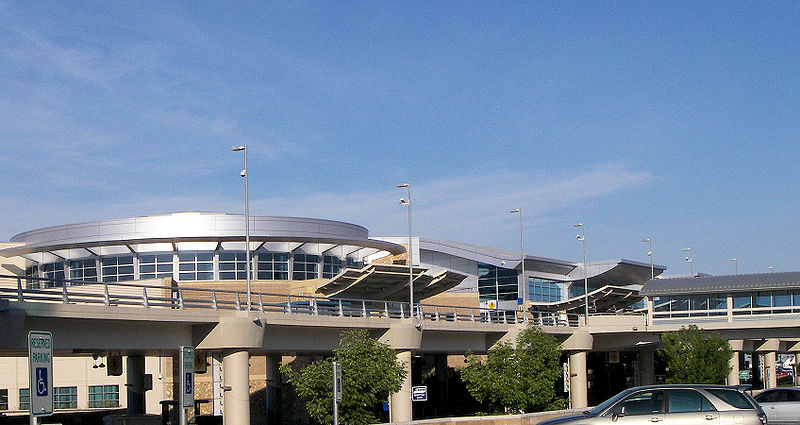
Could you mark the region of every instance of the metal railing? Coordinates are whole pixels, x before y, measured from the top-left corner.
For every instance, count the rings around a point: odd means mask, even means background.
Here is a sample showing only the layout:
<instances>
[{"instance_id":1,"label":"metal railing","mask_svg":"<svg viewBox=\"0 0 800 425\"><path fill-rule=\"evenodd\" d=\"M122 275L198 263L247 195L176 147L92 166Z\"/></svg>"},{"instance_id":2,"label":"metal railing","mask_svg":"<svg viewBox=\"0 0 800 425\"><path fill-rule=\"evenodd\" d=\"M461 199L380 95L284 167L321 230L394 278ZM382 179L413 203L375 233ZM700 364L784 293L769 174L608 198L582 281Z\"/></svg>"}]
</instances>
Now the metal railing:
<instances>
[{"instance_id":1,"label":"metal railing","mask_svg":"<svg viewBox=\"0 0 800 425\"><path fill-rule=\"evenodd\" d=\"M117 282L94 282L0 275L0 298L13 301L73 304L92 304L110 306L132 306L181 310L196 309L251 311L319 316L398 319L414 317L426 321L489 323L506 324L531 323L538 326L578 327L579 323L578 314L507 310L415 303L410 309L408 302L360 299L332 298L252 292L249 307L246 293L230 290L157 285L141 283Z\"/></svg>"}]
</instances>

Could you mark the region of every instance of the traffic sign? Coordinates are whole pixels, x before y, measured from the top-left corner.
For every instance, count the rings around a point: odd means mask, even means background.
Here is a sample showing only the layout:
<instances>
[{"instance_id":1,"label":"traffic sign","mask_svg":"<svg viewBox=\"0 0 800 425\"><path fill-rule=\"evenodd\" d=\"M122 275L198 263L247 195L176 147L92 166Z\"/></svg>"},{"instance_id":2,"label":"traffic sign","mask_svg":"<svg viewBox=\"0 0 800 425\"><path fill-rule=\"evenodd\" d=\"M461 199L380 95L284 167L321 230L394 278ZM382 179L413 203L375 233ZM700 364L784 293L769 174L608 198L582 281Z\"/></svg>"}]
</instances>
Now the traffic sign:
<instances>
[{"instance_id":1,"label":"traffic sign","mask_svg":"<svg viewBox=\"0 0 800 425\"><path fill-rule=\"evenodd\" d=\"M413 385L411 394L412 400L413 401L427 401L427 386L414 386Z\"/></svg>"},{"instance_id":2,"label":"traffic sign","mask_svg":"<svg viewBox=\"0 0 800 425\"><path fill-rule=\"evenodd\" d=\"M739 376L740 380L746 380L751 378L751 374L750 370L740 370L739 372Z\"/></svg>"},{"instance_id":3,"label":"traffic sign","mask_svg":"<svg viewBox=\"0 0 800 425\"><path fill-rule=\"evenodd\" d=\"M29 377L30 399L30 411L32 416L43 416L52 415L53 411L53 402L52 337L51 332L39 331L30 331L28 335L29 355Z\"/></svg>"},{"instance_id":4,"label":"traffic sign","mask_svg":"<svg viewBox=\"0 0 800 425\"><path fill-rule=\"evenodd\" d=\"M194 367L195 355L193 347L180 347L181 365L180 369L181 383L181 398L180 396L181 404L184 408L194 408Z\"/></svg>"}]
</instances>

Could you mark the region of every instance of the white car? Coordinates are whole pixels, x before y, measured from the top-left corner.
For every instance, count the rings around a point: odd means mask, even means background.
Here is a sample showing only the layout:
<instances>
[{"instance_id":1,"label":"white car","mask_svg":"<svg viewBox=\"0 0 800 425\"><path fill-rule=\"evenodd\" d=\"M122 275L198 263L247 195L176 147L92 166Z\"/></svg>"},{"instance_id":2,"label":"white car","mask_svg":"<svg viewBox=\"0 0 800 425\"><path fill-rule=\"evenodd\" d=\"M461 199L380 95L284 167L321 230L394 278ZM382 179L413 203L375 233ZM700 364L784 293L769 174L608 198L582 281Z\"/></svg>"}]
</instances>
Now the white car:
<instances>
[{"instance_id":1,"label":"white car","mask_svg":"<svg viewBox=\"0 0 800 425\"><path fill-rule=\"evenodd\" d=\"M800 387L790 387L786 388L775 388L764 391L754 397L761 406L768 418L770 425L796 424L800 423Z\"/></svg>"}]
</instances>

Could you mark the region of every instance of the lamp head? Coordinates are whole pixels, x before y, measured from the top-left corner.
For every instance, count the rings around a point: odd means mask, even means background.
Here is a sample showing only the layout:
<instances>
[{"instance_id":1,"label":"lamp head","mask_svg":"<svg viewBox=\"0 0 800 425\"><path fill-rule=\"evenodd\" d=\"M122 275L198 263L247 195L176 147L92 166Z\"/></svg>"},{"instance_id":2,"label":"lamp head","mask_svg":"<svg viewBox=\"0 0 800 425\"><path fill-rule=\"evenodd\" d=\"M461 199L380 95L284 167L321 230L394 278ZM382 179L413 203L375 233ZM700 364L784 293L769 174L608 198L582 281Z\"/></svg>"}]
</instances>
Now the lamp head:
<instances>
[{"instance_id":1,"label":"lamp head","mask_svg":"<svg viewBox=\"0 0 800 425\"><path fill-rule=\"evenodd\" d=\"M399 188L409 187L409 183L402 183L400 184L395 185Z\"/></svg>"},{"instance_id":2,"label":"lamp head","mask_svg":"<svg viewBox=\"0 0 800 425\"><path fill-rule=\"evenodd\" d=\"M578 223L572 226L575 227L582 227L585 225L583 224L585 223L582 222Z\"/></svg>"},{"instance_id":3,"label":"lamp head","mask_svg":"<svg viewBox=\"0 0 800 425\"><path fill-rule=\"evenodd\" d=\"M650 242L651 240L650 238L646 238L641 241L643 242Z\"/></svg>"},{"instance_id":4,"label":"lamp head","mask_svg":"<svg viewBox=\"0 0 800 425\"><path fill-rule=\"evenodd\" d=\"M241 145L239 146L233 146L231 147L231 151L242 151L246 149L246 145Z\"/></svg>"},{"instance_id":5,"label":"lamp head","mask_svg":"<svg viewBox=\"0 0 800 425\"><path fill-rule=\"evenodd\" d=\"M518 208L514 209L513 209L508 212L510 213L520 213L520 209Z\"/></svg>"}]
</instances>

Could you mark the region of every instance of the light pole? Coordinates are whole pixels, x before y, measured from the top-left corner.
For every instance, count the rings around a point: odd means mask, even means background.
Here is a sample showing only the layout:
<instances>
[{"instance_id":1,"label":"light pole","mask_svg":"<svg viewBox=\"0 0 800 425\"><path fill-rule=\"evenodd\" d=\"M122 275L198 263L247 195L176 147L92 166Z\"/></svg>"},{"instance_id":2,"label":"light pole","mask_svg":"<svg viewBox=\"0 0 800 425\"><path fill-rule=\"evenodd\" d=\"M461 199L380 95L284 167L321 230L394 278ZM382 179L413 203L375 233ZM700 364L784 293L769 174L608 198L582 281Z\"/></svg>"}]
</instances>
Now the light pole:
<instances>
[{"instance_id":1,"label":"light pole","mask_svg":"<svg viewBox=\"0 0 800 425\"><path fill-rule=\"evenodd\" d=\"M413 283L412 245L412 222L411 199L411 187L410 183L404 183L396 185L399 189L405 187L407 190L407 199L400 198L400 205L407 205L408 219L408 255L409 277L409 311L410 317L413 317L414 296Z\"/></svg>"},{"instance_id":2,"label":"light pole","mask_svg":"<svg viewBox=\"0 0 800 425\"><path fill-rule=\"evenodd\" d=\"M733 262L734 262L735 266L735 274L739 275L738 274L738 262L737 258L730 258L729 260Z\"/></svg>"},{"instance_id":3,"label":"light pole","mask_svg":"<svg viewBox=\"0 0 800 425\"><path fill-rule=\"evenodd\" d=\"M688 247L683 249L684 252L688 251L689 255L684 260L690 264L690 275L694 278L693 265L692 248Z\"/></svg>"},{"instance_id":4,"label":"light pole","mask_svg":"<svg viewBox=\"0 0 800 425\"><path fill-rule=\"evenodd\" d=\"M528 291L529 293L528 282L525 273L525 258L523 236L523 230L522 213L520 208L517 208L510 211L512 214L517 213L519 214L520 230L520 245L521 267L521 274L523 285L522 291L523 305L522 303L524 315L526 315L528 302Z\"/></svg>"},{"instance_id":5,"label":"light pole","mask_svg":"<svg viewBox=\"0 0 800 425\"><path fill-rule=\"evenodd\" d=\"M655 279L654 278L654 270L653 259L652 242L651 238L646 238L641 241L649 244L649 250L647 254L650 260L651 276L651 280Z\"/></svg>"},{"instance_id":6,"label":"light pole","mask_svg":"<svg viewBox=\"0 0 800 425\"><path fill-rule=\"evenodd\" d=\"M244 178L245 184L245 219L246 223L245 230L246 256L246 278L247 300L247 310L251 310L251 280L250 276L251 270L250 241L249 220L249 206L248 183L247 152L247 144L230 147L232 152L243 151L244 155L244 168L239 175Z\"/></svg>"},{"instance_id":7,"label":"light pole","mask_svg":"<svg viewBox=\"0 0 800 425\"><path fill-rule=\"evenodd\" d=\"M584 294L585 304L585 324L588 325L589 318L588 299L588 273L586 255L585 227L583 222L574 225L573 227L580 227L582 232L577 235L577 240L582 241L583 255L584 288L585 292Z\"/></svg>"}]
</instances>

